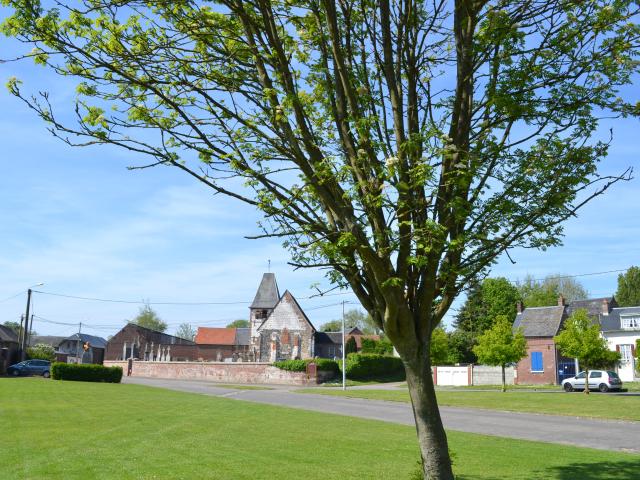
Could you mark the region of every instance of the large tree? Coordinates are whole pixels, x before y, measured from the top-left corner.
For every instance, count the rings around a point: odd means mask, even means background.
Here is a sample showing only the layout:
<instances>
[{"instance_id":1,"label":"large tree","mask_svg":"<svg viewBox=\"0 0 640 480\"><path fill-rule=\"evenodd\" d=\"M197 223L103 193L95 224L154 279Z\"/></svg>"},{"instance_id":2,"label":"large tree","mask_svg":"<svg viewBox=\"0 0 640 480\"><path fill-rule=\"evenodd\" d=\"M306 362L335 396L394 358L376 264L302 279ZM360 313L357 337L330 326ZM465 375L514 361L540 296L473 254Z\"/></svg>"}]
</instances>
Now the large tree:
<instances>
[{"instance_id":1,"label":"large tree","mask_svg":"<svg viewBox=\"0 0 640 480\"><path fill-rule=\"evenodd\" d=\"M24 93L18 79L9 80L9 88L47 122L54 134L71 144L115 144L149 158L140 168L156 165L174 166L212 188L264 211L261 235L281 237L291 252L294 266L327 268L331 281L350 287L378 326L394 344L405 364L426 478L454 478L433 385L429 354L432 334L463 287L513 247L545 248L560 243L563 221L626 174L600 177L595 166L607 153L608 142L592 140L601 117L640 114L640 108L620 97L620 87L630 83L637 71L638 33L636 3L630 0L582 2L563 0L509 2L504 0L402 1L269 0L201 2L79 1L69 6L62 0L47 10L36 0L3 0L13 11L1 29L29 45L25 55L61 74L78 78L75 123L62 120L46 93L36 98Z\"/></svg>"},{"instance_id":2,"label":"large tree","mask_svg":"<svg viewBox=\"0 0 640 480\"><path fill-rule=\"evenodd\" d=\"M194 341L197 332L191 324L187 322L180 324L178 328L175 333L175 336L181 338L192 341Z\"/></svg>"},{"instance_id":3,"label":"large tree","mask_svg":"<svg viewBox=\"0 0 640 480\"><path fill-rule=\"evenodd\" d=\"M494 325L496 318L504 316L513 324L517 311L517 302L522 299L517 287L504 277L496 278L486 278L480 283L473 284L469 289L465 302L456 316L454 323L456 339L452 344L454 355L461 362L476 362L477 358L472 347L477 344L478 337Z\"/></svg>"},{"instance_id":4,"label":"large tree","mask_svg":"<svg viewBox=\"0 0 640 480\"><path fill-rule=\"evenodd\" d=\"M564 297L565 301L570 302L576 300L582 300L588 298L589 294L580 282L573 277L561 274L548 275L543 280L535 280L532 275L527 275L522 281L518 282L518 287L525 307L531 307L550 306L557 305L558 299L561 294Z\"/></svg>"},{"instance_id":5,"label":"large tree","mask_svg":"<svg viewBox=\"0 0 640 480\"><path fill-rule=\"evenodd\" d=\"M615 297L617 302L621 307L640 306L640 267L632 266L623 274L619 274L618 279L618 285Z\"/></svg>"},{"instance_id":6,"label":"large tree","mask_svg":"<svg viewBox=\"0 0 640 480\"><path fill-rule=\"evenodd\" d=\"M139 311L135 318L130 322L155 331L164 332L167 328L167 323L163 321L151 307L149 304L146 304L142 307L140 307Z\"/></svg>"},{"instance_id":7,"label":"large tree","mask_svg":"<svg viewBox=\"0 0 640 480\"><path fill-rule=\"evenodd\" d=\"M346 329L357 328L367 335L377 334L380 331L369 314L366 314L359 309L351 309L344 313L344 321ZM319 327L319 331L328 332L342 331L342 319L336 319L325 323Z\"/></svg>"},{"instance_id":8,"label":"large tree","mask_svg":"<svg viewBox=\"0 0 640 480\"><path fill-rule=\"evenodd\" d=\"M226 328L249 328L250 326L249 321L245 319L237 319L227 325Z\"/></svg>"},{"instance_id":9,"label":"large tree","mask_svg":"<svg viewBox=\"0 0 640 480\"><path fill-rule=\"evenodd\" d=\"M620 360L620 353L608 349L607 342L600 334L600 325L590 318L586 309L579 309L568 318L564 325L562 330L554 339L561 354L567 357L578 359L579 367L585 371L585 393L589 394L588 378L590 368L606 368Z\"/></svg>"}]
</instances>

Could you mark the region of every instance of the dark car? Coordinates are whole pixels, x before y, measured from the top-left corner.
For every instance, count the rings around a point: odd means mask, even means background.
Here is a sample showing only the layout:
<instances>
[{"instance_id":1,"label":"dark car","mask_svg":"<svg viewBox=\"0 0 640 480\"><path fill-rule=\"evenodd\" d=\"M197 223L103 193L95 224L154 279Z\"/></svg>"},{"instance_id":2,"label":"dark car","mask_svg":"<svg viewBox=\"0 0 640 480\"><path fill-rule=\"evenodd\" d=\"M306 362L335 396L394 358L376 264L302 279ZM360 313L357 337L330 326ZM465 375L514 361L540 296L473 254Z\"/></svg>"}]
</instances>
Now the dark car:
<instances>
[{"instance_id":1,"label":"dark car","mask_svg":"<svg viewBox=\"0 0 640 480\"><path fill-rule=\"evenodd\" d=\"M51 362L44 360L28 360L9 366L7 372L9 375L16 376L41 375L47 379L50 375L50 368Z\"/></svg>"}]
</instances>

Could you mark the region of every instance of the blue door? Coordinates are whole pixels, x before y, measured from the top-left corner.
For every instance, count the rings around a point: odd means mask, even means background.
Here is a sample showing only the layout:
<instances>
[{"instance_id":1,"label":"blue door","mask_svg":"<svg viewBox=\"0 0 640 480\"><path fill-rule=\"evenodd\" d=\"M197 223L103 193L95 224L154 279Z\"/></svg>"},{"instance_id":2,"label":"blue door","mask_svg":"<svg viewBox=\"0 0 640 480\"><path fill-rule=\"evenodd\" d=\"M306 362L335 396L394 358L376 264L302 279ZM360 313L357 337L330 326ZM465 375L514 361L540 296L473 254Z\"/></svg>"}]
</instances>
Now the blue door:
<instances>
[{"instance_id":1,"label":"blue door","mask_svg":"<svg viewBox=\"0 0 640 480\"><path fill-rule=\"evenodd\" d=\"M560 359L558 363L558 377L560 383L567 378L574 377L576 373L575 366L575 361L572 359Z\"/></svg>"}]
</instances>

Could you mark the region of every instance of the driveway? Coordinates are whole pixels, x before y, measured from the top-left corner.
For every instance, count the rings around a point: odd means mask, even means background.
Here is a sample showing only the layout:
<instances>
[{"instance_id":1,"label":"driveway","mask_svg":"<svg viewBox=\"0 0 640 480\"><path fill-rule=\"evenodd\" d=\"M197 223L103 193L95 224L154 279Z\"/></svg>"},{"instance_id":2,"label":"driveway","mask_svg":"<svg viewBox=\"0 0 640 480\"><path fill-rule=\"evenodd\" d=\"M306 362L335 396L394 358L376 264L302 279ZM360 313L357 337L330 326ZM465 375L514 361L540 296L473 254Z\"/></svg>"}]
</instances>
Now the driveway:
<instances>
[{"instance_id":1,"label":"driveway","mask_svg":"<svg viewBox=\"0 0 640 480\"><path fill-rule=\"evenodd\" d=\"M450 407L441 407L440 411L446 429L480 434L571 445L598 449L640 453L640 422L589 419L573 417ZM123 382L233 399L376 420L408 425L414 425L411 405L404 403L295 393L295 387L269 386L270 390L244 390L228 388L223 385L203 381L158 379L135 377L124 377Z\"/></svg>"}]
</instances>

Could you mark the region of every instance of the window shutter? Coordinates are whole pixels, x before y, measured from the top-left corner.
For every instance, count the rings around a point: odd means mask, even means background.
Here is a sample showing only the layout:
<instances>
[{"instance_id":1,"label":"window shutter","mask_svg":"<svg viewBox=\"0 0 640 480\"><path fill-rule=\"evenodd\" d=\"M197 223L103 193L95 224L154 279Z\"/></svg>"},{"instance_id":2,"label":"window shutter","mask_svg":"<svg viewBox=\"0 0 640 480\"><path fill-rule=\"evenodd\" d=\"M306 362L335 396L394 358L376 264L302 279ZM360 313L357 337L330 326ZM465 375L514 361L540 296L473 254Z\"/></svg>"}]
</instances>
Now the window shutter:
<instances>
[{"instance_id":1,"label":"window shutter","mask_svg":"<svg viewBox=\"0 0 640 480\"><path fill-rule=\"evenodd\" d=\"M632 357L636 357L636 349L635 345L632 344L631 347Z\"/></svg>"},{"instance_id":2,"label":"window shutter","mask_svg":"<svg viewBox=\"0 0 640 480\"><path fill-rule=\"evenodd\" d=\"M616 345L616 352L620 353L620 345Z\"/></svg>"}]
</instances>

